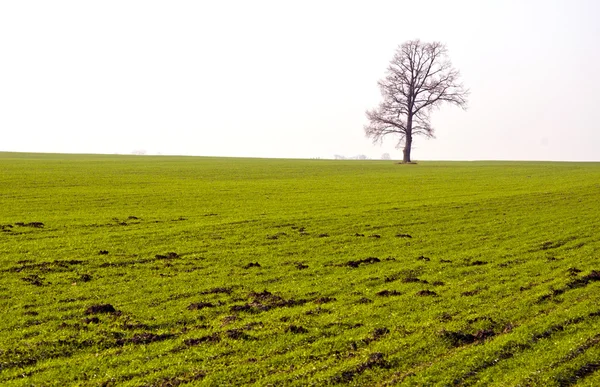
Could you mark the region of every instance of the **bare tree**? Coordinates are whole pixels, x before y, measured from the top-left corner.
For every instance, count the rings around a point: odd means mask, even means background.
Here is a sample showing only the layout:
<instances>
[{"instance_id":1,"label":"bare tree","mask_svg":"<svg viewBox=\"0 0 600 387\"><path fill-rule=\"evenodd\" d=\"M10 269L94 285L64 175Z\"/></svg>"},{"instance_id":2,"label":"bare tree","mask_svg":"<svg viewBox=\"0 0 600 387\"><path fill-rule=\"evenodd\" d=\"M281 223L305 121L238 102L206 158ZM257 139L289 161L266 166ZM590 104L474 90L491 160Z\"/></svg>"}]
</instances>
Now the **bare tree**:
<instances>
[{"instance_id":1,"label":"bare tree","mask_svg":"<svg viewBox=\"0 0 600 387\"><path fill-rule=\"evenodd\" d=\"M391 155L388 153L383 153L381 157L382 160L391 160Z\"/></svg>"},{"instance_id":2,"label":"bare tree","mask_svg":"<svg viewBox=\"0 0 600 387\"><path fill-rule=\"evenodd\" d=\"M469 93L459 81L460 73L452 67L445 45L438 42L426 43L414 39L399 46L387 70L386 76L378 82L383 100L377 108L365 112L370 123L364 127L366 136L372 138L374 143L382 141L385 136L392 135L399 135L398 148L404 145L403 154L403 163L411 163L411 148L414 135L422 135L430 138L434 138L434 130L430 124L430 114L434 107L438 107L445 102L456 105L465 109Z\"/></svg>"}]
</instances>

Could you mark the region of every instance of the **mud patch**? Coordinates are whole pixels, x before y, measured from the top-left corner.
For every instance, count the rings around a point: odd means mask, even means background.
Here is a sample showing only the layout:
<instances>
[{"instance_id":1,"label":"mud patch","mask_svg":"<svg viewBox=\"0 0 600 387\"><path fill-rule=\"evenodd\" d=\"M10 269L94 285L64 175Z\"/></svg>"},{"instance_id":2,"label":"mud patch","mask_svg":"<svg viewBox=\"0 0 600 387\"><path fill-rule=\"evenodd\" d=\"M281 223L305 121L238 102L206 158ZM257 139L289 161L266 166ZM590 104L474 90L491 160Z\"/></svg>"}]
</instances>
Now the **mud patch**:
<instances>
[{"instance_id":1,"label":"mud patch","mask_svg":"<svg viewBox=\"0 0 600 387\"><path fill-rule=\"evenodd\" d=\"M428 262L432 260L428 257L422 255L418 257L417 260Z\"/></svg>"},{"instance_id":2,"label":"mud patch","mask_svg":"<svg viewBox=\"0 0 600 387\"><path fill-rule=\"evenodd\" d=\"M381 235L377 234L373 234L368 236L370 237L368 238L380 239L381 237Z\"/></svg>"},{"instance_id":3,"label":"mud patch","mask_svg":"<svg viewBox=\"0 0 600 387\"><path fill-rule=\"evenodd\" d=\"M244 266L243 265L243 269L249 269L255 267L261 267L261 265L257 262L251 262L249 263Z\"/></svg>"},{"instance_id":4,"label":"mud patch","mask_svg":"<svg viewBox=\"0 0 600 387\"><path fill-rule=\"evenodd\" d=\"M83 274L78 277L79 281L84 282L88 282L92 280L92 276L88 274Z\"/></svg>"},{"instance_id":5,"label":"mud patch","mask_svg":"<svg viewBox=\"0 0 600 387\"><path fill-rule=\"evenodd\" d=\"M93 317L89 318L85 318L81 321L85 324L92 324L90 323L96 324L100 323L100 319L97 317Z\"/></svg>"},{"instance_id":6,"label":"mud patch","mask_svg":"<svg viewBox=\"0 0 600 387\"><path fill-rule=\"evenodd\" d=\"M377 296L385 297L396 296L402 295L402 293L395 290L382 290L376 293Z\"/></svg>"},{"instance_id":7,"label":"mud patch","mask_svg":"<svg viewBox=\"0 0 600 387\"><path fill-rule=\"evenodd\" d=\"M93 305L87 308L84 313L89 315L90 314L99 314L114 313L118 313L118 311L110 304L99 304L97 305Z\"/></svg>"},{"instance_id":8,"label":"mud patch","mask_svg":"<svg viewBox=\"0 0 600 387\"><path fill-rule=\"evenodd\" d=\"M469 266L480 266L488 264L488 262L479 260L477 260L470 262Z\"/></svg>"},{"instance_id":9,"label":"mud patch","mask_svg":"<svg viewBox=\"0 0 600 387\"><path fill-rule=\"evenodd\" d=\"M286 333L301 334L308 333L308 329L305 328L301 326L293 325L289 325L285 330Z\"/></svg>"},{"instance_id":10,"label":"mud patch","mask_svg":"<svg viewBox=\"0 0 600 387\"><path fill-rule=\"evenodd\" d=\"M370 299L365 297L360 298L357 302L357 303L362 304L370 304L374 302Z\"/></svg>"},{"instance_id":11,"label":"mud patch","mask_svg":"<svg viewBox=\"0 0 600 387\"><path fill-rule=\"evenodd\" d=\"M240 329L232 329L224 332L225 336L231 339L238 340L244 340L251 339L252 337L244 332Z\"/></svg>"},{"instance_id":12,"label":"mud patch","mask_svg":"<svg viewBox=\"0 0 600 387\"><path fill-rule=\"evenodd\" d=\"M169 252L165 254L164 255L160 254L155 255L155 258L158 259L173 259L180 258L179 254L178 254L175 252Z\"/></svg>"},{"instance_id":13,"label":"mud patch","mask_svg":"<svg viewBox=\"0 0 600 387\"><path fill-rule=\"evenodd\" d=\"M405 234L399 233L400 234L396 234L395 237L400 238L411 238L413 237L409 234Z\"/></svg>"},{"instance_id":14,"label":"mud patch","mask_svg":"<svg viewBox=\"0 0 600 387\"><path fill-rule=\"evenodd\" d=\"M317 236L320 238L324 238L329 237L329 234L327 233L322 233Z\"/></svg>"},{"instance_id":15,"label":"mud patch","mask_svg":"<svg viewBox=\"0 0 600 387\"><path fill-rule=\"evenodd\" d=\"M593 270L587 275L572 281L568 284L567 283L567 287L571 289L574 288L582 287L587 285L591 282L600 281L600 271Z\"/></svg>"},{"instance_id":16,"label":"mud patch","mask_svg":"<svg viewBox=\"0 0 600 387\"><path fill-rule=\"evenodd\" d=\"M221 325L222 327L226 325L230 324L238 320L238 319L237 315L231 315L224 317L221 321Z\"/></svg>"},{"instance_id":17,"label":"mud patch","mask_svg":"<svg viewBox=\"0 0 600 387\"><path fill-rule=\"evenodd\" d=\"M241 305L234 305L230 307L230 311L235 312L259 312L281 307L291 307L305 304L308 300L298 299L289 299L287 300L282 297L275 295L265 289L263 292L251 292L248 296L251 300L251 302Z\"/></svg>"},{"instance_id":18,"label":"mud patch","mask_svg":"<svg viewBox=\"0 0 600 387\"><path fill-rule=\"evenodd\" d=\"M372 264L381 262L380 258L374 257L369 257L364 259L355 261L353 260L349 261L342 266L346 266L354 268L358 268L361 265L368 264Z\"/></svg>"},{"instance_id":19,"label":"mud patch","mask_svg":"<svg viewBox=\"0 0 600 387\"><path fill-rule=\"evenodd\" d=\"M44 286L44 279L38 275L37 274L34 274L21 278L21 280L35 286Z\"/></svg>"},{"instance_id":20,"label":"mud patch","mask_svg":"<svg viewBox=\"0 0 600 387\"><path fill-rule=\"evenodd\" d=\"M337 299L332 297L328 297L326 296L324 297L320 297L316 299L313 301L314 303L319 305L328 303L332 302L337 301Z\"/></svg>"},{"instance_id":21,"label":"mud patch","mask_svg":"<svg viewBox=\"0 0 600 387\"><path fill-rule=\"evenodd\" d=\"M381 327L383 328L377 328L373 331L369 337L365 338L362 340L365 344L369 344L372 342L377 341L386 336L390 333L389 329L385 327Z\"/></svg>"},{"instance_id":22,"label":"mud patch","mask_svg":"<svg viewBox=\"0 0 600 387\"><path fill-rule=\"evenodd\" d=\"M414 277L410 276L402 279L402 283L417 283L428 284L429 282L425 280L419 279L418 277Z\"/></svg>"},{"instance_id":23,"label":"mud patch","mask_svg":"<svg viewBox=\"0 0 600 387\"><path fill-rule=\"evenodd\" d=\"M42 228L44 227L44 223L40 222L32 222L26 223L22 222L18 222L14 224L17 226L23 227Z\"/></svg>"},{"instance_id":24,"label":"mud patch","mask_svg":"<svg viewBox=\"0 0 600 387\"><path fill-rule=\"evenodd\" d=\"M421 290L416 293L417 296L425 297L426 296L438 297L438 295L435 291L427 290Z\"/></svg>"},{"instance_id":25,"label":"mud patch","mask_svg":"<svg viewBox=\"0 0 600 387\"><path fill-rule=\"evenodd\" d=\"M477 289L476 290L466 291L461 293L462 296L473 296L479 294L481 290Z\"/></svg>"},{"instance_id":26,"label":"mud patch","mask_svg":"<svg viewBox=\"0 0 600 387\"><path fill-rule=\"evenodd\" d=\"M453 347L459 347L465 345L483 341L496 335L492 329L482 329L473 334L461 331L447 331L445 330L440 333L442 339Z\"/></svg>"},{"instance_id":27,"label":"mud patch","mask_svg":"<svg viewBox=\"0 0 600 387\"><path fill-rule=\"evenodd\" d=\"M355 233L355 235L353 236L358 237L363 237L366 235L359 233Z\"/></svg>"},{"instance_id":28,"label":"mud patch","mask_svg":"<svg viewBox=\"0 0 600 387\"><path fill-rule=\"evenodd\" d=\"M572 374L568 376L564 376L557 378L558 385L561 387L566 387L574 385L580 383L582 379L594 373L600 369L600 362L595 362L591 363L587 363L575 370Z\"/></svg>"},{"instance_id":29,"label":"mud patch","mask_svg":"<svg viewBox=\"0 0 600 387\"><path fill-rule=\"evenodd\" d=\"M189 310L201 310L207 308L211 308L215 307L215 305L209 302L200 302L196 303L192 303L186 308Z\"/></svg>"},{"instance_id":30,"label":"mud patch","mask_svg":"<svg viewBox=\"0 0 600 387\"><path fill-rule=\"evenodd\" d=\"M109 253L109 251L105 250L99 250L98 253L98 255L108 255Z\"/></svg>"},{"instance_id":31,"label":"mud patch","mask_svg":"<svg viewBox=\"0 0 600 387\"><path fill-rule=\"evenodd\" d=\"M199 338L191 338L184 340L184 345L189 346L187 347L194 346L195 346L206 343L216 343L221 341L221 336L217 333L212 333L214 334L204 336Z\"/></svg>"}]
</instances>

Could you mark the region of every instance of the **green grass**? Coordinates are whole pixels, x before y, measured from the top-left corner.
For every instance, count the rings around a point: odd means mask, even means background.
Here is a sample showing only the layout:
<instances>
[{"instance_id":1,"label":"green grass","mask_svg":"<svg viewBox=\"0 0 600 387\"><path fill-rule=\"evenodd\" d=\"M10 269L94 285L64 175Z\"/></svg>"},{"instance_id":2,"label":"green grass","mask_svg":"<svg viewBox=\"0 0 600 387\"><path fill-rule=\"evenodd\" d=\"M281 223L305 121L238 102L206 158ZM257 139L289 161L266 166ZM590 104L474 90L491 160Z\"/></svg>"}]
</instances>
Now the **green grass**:
<instances>
[{"instance_id":1,"label":"green grass","mask_svg":"<svg viewBox=\"0 0 600 387\"><path fill-rule=\"evenodd\" d=\"M0 337L0 385L165 386L187 383L209 385L243 384L248 385L436 385L559 386L600 385L600 163L476 162L424 162L417 165L396 165L391 162L32 154L0 153ZM118 312L85 314L90 306L111 304Z\"/></svg>"}]
</instances>

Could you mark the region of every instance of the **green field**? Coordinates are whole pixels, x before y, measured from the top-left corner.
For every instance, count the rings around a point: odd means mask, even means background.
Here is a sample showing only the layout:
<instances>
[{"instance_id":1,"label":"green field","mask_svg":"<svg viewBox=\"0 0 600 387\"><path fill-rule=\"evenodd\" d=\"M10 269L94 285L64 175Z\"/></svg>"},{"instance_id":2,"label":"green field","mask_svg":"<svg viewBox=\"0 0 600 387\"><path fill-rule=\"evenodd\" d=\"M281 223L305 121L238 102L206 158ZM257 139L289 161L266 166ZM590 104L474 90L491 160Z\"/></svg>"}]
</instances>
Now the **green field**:
<instances>
[{"instance_id":1,"label":"green field","mask_svg":"<svg viewBox=\"0 0 600 387\"><path fill-rule=\"evenodd\" d=\"M386 161L271 160L226 158L26 154L0 153L0 386L174 386L187 383L203 385L401 385L600 386L600 163L490 162L423 162L417 165L399 165Z\"/></svg>"}]
</instances>

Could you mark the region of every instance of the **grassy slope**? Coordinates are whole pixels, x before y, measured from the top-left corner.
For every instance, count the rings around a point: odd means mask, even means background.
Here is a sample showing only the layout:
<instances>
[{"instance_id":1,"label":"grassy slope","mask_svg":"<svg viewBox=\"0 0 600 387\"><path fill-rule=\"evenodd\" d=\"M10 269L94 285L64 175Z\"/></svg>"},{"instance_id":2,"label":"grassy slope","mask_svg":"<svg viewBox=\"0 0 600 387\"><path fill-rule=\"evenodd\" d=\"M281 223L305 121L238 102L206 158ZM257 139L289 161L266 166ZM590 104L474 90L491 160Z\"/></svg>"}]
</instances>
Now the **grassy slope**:
<instances>
[{"instance_id":1,"label":"grassy slope","mask_svg":"<svg viewBox=\"0 0 600 387\"><path fill-rule=\"evenodd\" d=\"M210 385L235 384L403 384L600 385L600 308L600 284L591 273L600 269L600 204L600 164L573 163L452 163L428 162L413 166L398 166L389 162L54 155L0 153L0 224L9 225L0 234L0 385L81 384L156 385L194 381ZM109 303L121 313L85 315L87 307ZM370 257L381 260L352 267L345 264ZM213 306L189 311L190 304L203 302ZM15 225L19 223L44 222L44 228ZM231 293L205 293L220 286ZM243 268L250 262L258 262L261 267ZM160 258L170 252L180 257ZM389 296L376 294L387 289Z\"/></svg>"}]
</instances>

